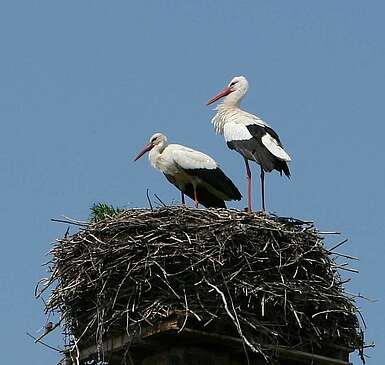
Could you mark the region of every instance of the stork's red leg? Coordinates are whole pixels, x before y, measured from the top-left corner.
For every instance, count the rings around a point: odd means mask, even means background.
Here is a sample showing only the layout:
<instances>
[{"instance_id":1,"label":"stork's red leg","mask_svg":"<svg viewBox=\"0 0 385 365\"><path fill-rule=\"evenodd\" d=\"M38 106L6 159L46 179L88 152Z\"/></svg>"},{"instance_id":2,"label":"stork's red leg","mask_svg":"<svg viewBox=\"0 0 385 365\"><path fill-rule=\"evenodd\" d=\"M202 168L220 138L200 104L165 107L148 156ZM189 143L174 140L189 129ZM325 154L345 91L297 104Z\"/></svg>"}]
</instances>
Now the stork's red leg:
<instances>
[{"instance_id":1,"label":"stork's red leg","mask_svg":"<svg viewBox=\"0 0 385 365\"><path fill-rule=\"evenodd\" d=\"M262 211L265 212L265 195L264 182L264 178L265 174L263 169L261 165L261 172L260 176L261 180L261 191L262 207Z\"/></svg>"},{"instance_id":2,"label":"stork's red leg","mask_svg":"<svg viewBox=\"0 0 385 365\"><path fill-rule=\"evenodd\" d=\"M194 194L195 208L199 208L198 207L199 204L197 191L195 186L193 186L194 190Z\"/></svg>"},{"instance_id":3,"label":"stork's red leg","mask_svg":"<svg viewBox=\"0 0 385 365\"><path fill-rule=\"evenodd\" d=\"M248 161L245 157L244 161L245 161L247 176L247 183L248 201L248 211L251 212L252 212L252 177L251 172Z\"/></svg>"},{"instance_id":4,"label":"stork's red leg","mask_svg":"<svg viewBox=\"0 0 385 365\"><path fill-rule=\"evenodd\" d=\"M185 197L183 191L181 191L181 197L182 205L185 206Z\"/></svg>"}]
</instances>

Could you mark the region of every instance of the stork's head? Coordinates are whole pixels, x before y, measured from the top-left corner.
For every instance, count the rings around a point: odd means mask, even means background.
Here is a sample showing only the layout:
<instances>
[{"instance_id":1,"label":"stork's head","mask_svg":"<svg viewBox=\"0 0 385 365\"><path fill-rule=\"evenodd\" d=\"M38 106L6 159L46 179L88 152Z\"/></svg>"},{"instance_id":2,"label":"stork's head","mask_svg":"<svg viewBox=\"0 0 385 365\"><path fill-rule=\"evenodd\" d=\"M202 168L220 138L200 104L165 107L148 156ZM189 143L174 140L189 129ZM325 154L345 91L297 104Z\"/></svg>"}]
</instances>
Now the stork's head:
<instances>
[{"instance_id":1,"label":"stork's head","mask_svg":"<svg viewBox=\"0 0 385 365\"><path fill-rule=\"evenodd\" d=\"M207 106L224 97L225 97L223 104L238 105L246 93L248 89L248 83L247 79L243 76L238 76L233 78L230 82L227 87L226 87L219 93L208 101Z\"/></svg>"},{"instance_id":2,"label":"stork's head","mask_svg":"<svg viewBox=\"0 0 385 365\"><path fill-rule=\"evenodd\" d=\"M166 145L167 145L167 138L164 134L160 133L155 133L150 137L149 142L143 149L134 159L134 161L138 160L141 157L147 152L148 152L157 146L162 147Z\"/></svg>"}]
</instances>

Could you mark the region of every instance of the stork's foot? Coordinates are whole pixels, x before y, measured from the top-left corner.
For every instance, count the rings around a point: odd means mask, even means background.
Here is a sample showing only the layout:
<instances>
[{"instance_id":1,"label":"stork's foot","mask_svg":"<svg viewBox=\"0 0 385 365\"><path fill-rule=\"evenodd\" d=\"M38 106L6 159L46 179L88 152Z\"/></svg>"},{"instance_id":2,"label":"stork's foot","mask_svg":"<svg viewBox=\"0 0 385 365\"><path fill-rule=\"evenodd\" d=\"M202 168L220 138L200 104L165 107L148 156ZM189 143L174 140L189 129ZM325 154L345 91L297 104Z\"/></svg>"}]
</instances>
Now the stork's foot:
<instances>
[{"instance_id":1,"label":"stork's foot","mask_svg":"<svg viewBox=\"0 0 385 365\"><path fill-rule=\"evenodd\" d=\"M262 210L255 212L259 215L265 216L269 216L269 212L265 210Z\"/></svg>"},{"instance_id":2,"label":"stork's foot","mask_svg":"<svg viewBox=\"0 0 385 365\"><path fill-rule=\"evenodd\" d=\"M269 212L265 210L263 210L253 211L248 209L250 208L246 207L243 210L243 212L251 214L259 215L264 216L269 216Z\"/></svg>"}]
</instances>

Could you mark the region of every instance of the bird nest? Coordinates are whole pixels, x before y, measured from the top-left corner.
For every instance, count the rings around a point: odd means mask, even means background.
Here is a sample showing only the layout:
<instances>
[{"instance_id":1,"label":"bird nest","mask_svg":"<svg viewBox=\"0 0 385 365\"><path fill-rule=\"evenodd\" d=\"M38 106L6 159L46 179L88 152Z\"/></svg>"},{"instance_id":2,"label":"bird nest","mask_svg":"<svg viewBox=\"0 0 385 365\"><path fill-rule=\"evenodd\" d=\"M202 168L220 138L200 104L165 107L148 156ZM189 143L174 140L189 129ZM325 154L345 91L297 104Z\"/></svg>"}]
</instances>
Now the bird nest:
<instances>
[{"instance_id":1,"label":"bird nest","mask_svg":"<svg viewBox=\"0 0 385 365\"><path fill-rule=\"evenodd\" d=\"M142 327L156 324L173 314L180 313L207 327L215 323L229 323L235 335L242 339L244 347L269 359L275 346L286 346L321 354L328 345L339 345L351 350L363 348L363 334L360 328L354 298L345 293L334 254L325 248L322 237L312 224L308 222L224 209L199 210L179 207L157 209L136 209L121 211L116 215L81 226L77 233L58 240L51 250L52 259L49 264L50 277L39 286L39 295L51 286L52 291L46 305L46 312L59 312L62 325L73 340L72 345L99 343L109 336L117 333L138 334Z\"/></svg>"}]
</instances>

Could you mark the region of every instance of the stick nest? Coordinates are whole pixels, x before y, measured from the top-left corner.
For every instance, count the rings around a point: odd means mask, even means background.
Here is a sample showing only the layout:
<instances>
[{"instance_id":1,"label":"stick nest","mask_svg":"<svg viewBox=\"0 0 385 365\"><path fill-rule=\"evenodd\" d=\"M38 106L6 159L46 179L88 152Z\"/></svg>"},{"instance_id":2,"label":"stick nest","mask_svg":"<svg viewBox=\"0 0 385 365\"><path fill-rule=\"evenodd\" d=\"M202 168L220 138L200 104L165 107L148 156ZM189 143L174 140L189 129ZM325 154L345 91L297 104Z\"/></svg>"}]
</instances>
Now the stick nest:
<instances>
[{"instance_id":1,"label":"stick nest","mask_svg":"<svg viewBox=\"0 0 385 365\"><path fill-rule=\"evenodd\" d=\"M65 329L78 344L99 343L112 334L126 332L130 335L139 332L141 327L155 324L175 313L180 313L200 324L202 328L213 328L216 324L230 323L228 331L241 338L246 347L269 358L273 346L289 346L321 354L328 345L335 344L354 350L363 348L363 334L359 327L354 299L345 293L333 254L324 247L323 239L311 223L225 209L201 210L177 207L154 210L140 209L126 210L114 216L82 226L78 233L59 239L51 250L52 260L49 264L50 277L40 288L40 294L49 287L53 288L46 306L46 312L59 312Z\"/></svg>"}]
</instances>

